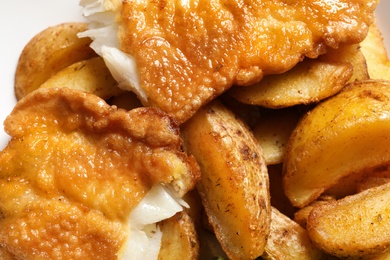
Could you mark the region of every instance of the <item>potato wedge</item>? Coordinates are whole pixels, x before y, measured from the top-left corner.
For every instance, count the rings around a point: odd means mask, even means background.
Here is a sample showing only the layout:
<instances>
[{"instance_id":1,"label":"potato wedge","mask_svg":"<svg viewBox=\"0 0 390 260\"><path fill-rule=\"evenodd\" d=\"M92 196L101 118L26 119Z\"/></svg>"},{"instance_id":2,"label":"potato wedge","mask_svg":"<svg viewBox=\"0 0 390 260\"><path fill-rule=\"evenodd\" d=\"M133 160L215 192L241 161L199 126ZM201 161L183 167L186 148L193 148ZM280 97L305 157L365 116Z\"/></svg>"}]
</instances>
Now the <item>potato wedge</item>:
<instances>
[{"instance_id":1,"label":"potato wedge","mask_svg":"<svg viewBox=\"0 0 390 260\"><path fill-rule=\"evenodd\" d=\"M358 44L352 44L350 45L342 45L338 47L340 48L335 49L329 48L326 54L319 57L320 60L330 62L347 62L353 65L353 73L351 77L347 82L348 83L356 81L361 81L369 79L369 75L365 56L361 50L361 46Z\"/></svg>"},{"instance_id":2,"label":"potato wedge","mask_svg":"<svg viewBox=\"0 0 390 260\"><path fill-rule=\"evenodd\" d=\"M233 97L244 103L262 106L269 108L281 108L293 106L299 104L308 104L316 102L333 95L343 88L345 84L351 77L353 72L353 68L351 64L347 62L331 62L321 61L317 59L306 59L290 70L282 74L265 76L259 83L246 87L234 87L229 92Z\"/></svg>"},{"instance_id":3,"label":"potato wedge","mask_svg":"<svg viewBox=\"0 0 390 260\"><path fill-rule=\"evenodd\" d=\"M161 247L158 258L160 260L183 259L181 260L187 259L191 260L193 259L197 259L199 254L199 243L193 220L190 217L185 211L177 213L172 217L161 222L159 225L163 235L162 236Z\"/></svg>"},{"instance_id":4,"label":"potato wedge","mask_svg":"<svg viewBox=\"0 0 390 260\"><path fill-rule=\"evenodd\" d=\"M302 227L306 229L306 227L307 219L311 211L315 206L325 204L331 201L335 201L336 200L334 197L330 196L322 196L316 200L312 202L308 205L296 211L294 214L293 220L297 223Z\"/></svg>"},{"instance_id":5,"label":"potato wedge","mask_svg":"<svg viewBox=\"0 0 390 260\"><path fill-rule=\"evenodd\" d=\"M17 98L20 99L29 93L40 87L41 84L54 75L62 69L78 61L88 59L97 55L90 47L91 39L87 38L78 38L77 33L87 29L87 24L80 22L78 23L65 23L50 27L40 32L31 39L24 48L19 59L16 70L15 79L15 93Z\"/></svg>"},{"instance_id":6,"label":"potato wedge","mask_svg":"<svg viewBox=\"0 0 390 260\"><path fill-rule=\"evenodd\" d=\"M285 193L295 207L304 207L317 198L327 189L333 186L346 176L353 174L360 174L369 169L390 164L390 139L388 135L390 128L390 81L365 81L351 84L348 88L332 98L318 105L303 117L295 129L289 141L284 162L284 174L283 178Z\"/></svg>"},{"instance_id":7,"label":"potato wedge","mask_svg":"<svg viewBox=\"0 0 390 260\"><path fill-rule=\"evenodd\" d=\"M77 62L63 69L54 75L40 86L40 88L49 88L66 87L94 94L106 100L114 96L116 96L124 92L124 91L119 88L117 83L111 75L102 58L100 57L94 57L90 59Z\"/></svg>"},{"instance_id":8,"label":"potato wedge","mask_svg":"<svg viewBox=\"0 0 390 260\"><path fill-rule=\"evenodd\" d=\"M365 169L361 172L345 176L341 179L334 185L323 193L334 197L337 199L360 192L365 189L371 187L376 186L376 184L383 184L388 181L385 180L390 178L390 165L379 165L378 167L374 167Z\"/></svg>"},{"instance_id":9,"label":"potato wedge","mask_svg":"<svg viewBox=\"0 0 390 260\"><path fill-rule=\"evenodd\" d=\"M264 154L265 160L267 165L273 165L282 163L285 153L286 146L290 136L298 121L301 116L301 112L296 109L289 108L287 109L282 109L272 110L262 116L257 122L253 128L253 132L255 137L259 142Z\"/></svg>"},{"instance_id":10,"label":"potato wedge","mask_svg":"<svg viewBox=\"0 0 390 260\"><path fill-rule=\"evenodd\" d=\"M207 216L222 247L230 259L254 259L262 254L269 231L271 209L270 206L269 183L267 169L260 146L247 126L237 119L234 114L222 105L219 101L215 100L198 111L182 128L185 150L195 157L201 169L201 179L197 185Z\"/></svg>"},{"instance_id":11,"label":"potato wedge","mask_svg":"<svg viewBox=\"0 0 390 260\"><path fill-rule=\"evenodd\" d=\"M305 260L305 259L309 260L328 259L326 254L314 246L311 242L306 230L289 218L278 211L276 208L272 207L271 222L271 227L270 232L265 249L265 252L262 256L263 259L272 260Z\"/></svg>"},{"instance_id":12,"label":"potato wedge","mask_svg":"<svg viewBox=\"0 0 390 260\"><path fill-rule=\"evenodd\" d=\"M365 259L370 260L386 260L390 259L390 250L387 250L387 251L383 253L377 254L371 257L368 257Z\"/></svg>"},{"instance_id":13,"label":"potato wedge","mask_svg":"<svg viewBox=\"0 0 390 260\"><path fill-rule=\"evenodd\" d=\"M314 244L326 252L339 257L346 258L363 258L384 252L390 249L390 234L389 230L390 222L390 183L369 189L355 195L349 196L334 202L327 203L313 208L309 215L306 226L309 235Z\"/></svg>"},{"instance_id":14,"label":"potato wedge","mask_svg":"<svg viewBox=\"0 0 390 260\"><path fill-rule=\"evenodd\" d=\"M366 59L369 75L371 79L383 79L390 80L390 63L386 49L384 44L382 35L378 27L374 23L370 28L367 36L363 42L361 42L361 49Z\"/></svg>"}]
</instances>

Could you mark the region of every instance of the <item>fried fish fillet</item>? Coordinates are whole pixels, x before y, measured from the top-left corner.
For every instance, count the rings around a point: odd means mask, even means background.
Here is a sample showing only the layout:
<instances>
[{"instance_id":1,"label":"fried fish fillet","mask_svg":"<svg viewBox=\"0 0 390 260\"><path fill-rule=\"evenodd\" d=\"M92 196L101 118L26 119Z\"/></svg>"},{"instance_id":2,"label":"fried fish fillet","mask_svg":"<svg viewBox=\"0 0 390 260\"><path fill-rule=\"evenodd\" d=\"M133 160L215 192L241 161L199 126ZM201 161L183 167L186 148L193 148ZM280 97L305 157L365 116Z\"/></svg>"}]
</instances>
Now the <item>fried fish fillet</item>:
<instances>
[{"instance_id":1,"label":"fried fish fillet","mask_svg":"<svg viewBox=\"0 0 390 260\"><path fill-rule=\"evenodd\" d=\"M92 47L103 57L116 78L121 82L122 88L136 92L144 105L158 107L174 116L180 122L184 122L194 114L198 108L234 85L249 85L260 81L264 75L281 73L291 68L305 57L315 58L319 55L325 53L327 48L336 48L342 43L358 43L364 39L373 20L373 14L378 0L281 0L271 1L257 0L245 1L237 0L211 1L193 0L173 1L159 0L153 1L133 0L117 1L100 1L100 8L96 1L82 0L81 4L93 23L92 30L80 35L92 37L95 41ZM111 21L102 18L104 12L113 14ZM103 32L104 28L112 34L110 38Z\"/></svg>"},{"instance_id":2,"label":"fried fish fillet","mask_svg":"<svg viewBox=\"0 0 390 260\"><path fill-rule=\"evenodd\" d=\"M193 188L199 177L198 167L194 159L182 152L178 126L173 119L155 108L139 108L129 112L110 106L97 96L79 91L65 88L58 89L39 89L19 101L11 114L5 121L5 130L11 135L12 139L0 155L0 247L23 259L77 259L81 257L92 259L115 259L119 256L125 254L130 242L136 239L142 226L148 224L148 217L139 206L147 198L151 202L156 195L164 205L155 204L160 211L157 215L168 212L164 218L170 217L182 209L179 198ZM142 215L142 219L134 215Z\"/></svg>"}]
</instances>

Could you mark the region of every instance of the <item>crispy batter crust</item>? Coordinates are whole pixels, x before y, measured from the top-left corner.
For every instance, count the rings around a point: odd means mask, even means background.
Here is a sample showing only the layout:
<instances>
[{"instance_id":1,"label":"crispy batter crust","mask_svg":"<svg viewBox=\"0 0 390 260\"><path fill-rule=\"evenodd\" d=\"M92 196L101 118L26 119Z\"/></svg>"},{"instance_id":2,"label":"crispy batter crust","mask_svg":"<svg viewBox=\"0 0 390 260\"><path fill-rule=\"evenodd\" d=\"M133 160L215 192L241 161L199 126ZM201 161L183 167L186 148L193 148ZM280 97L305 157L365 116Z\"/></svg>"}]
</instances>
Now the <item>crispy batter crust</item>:
<instances>
[{"instance_id":1,"label":"crispy batter crust","mask_svg":"<svg viewBox=\"0 0 390 260\"><path fill-rule=\"evenodd\" d=\"M16 255L27 258L37 254L42 257L55 258L59 255L68 259L80 256L99 256L108 259L114 258L127 237L127 219L130 212L154 184L160 183L172 186L178 195L182 195L194 186L200 174L194 159L185 155L181 150L181 140L177 123L164 113L154 108L139 108L129 112L110 106L95 95L65 88L59 89L39 89L19 101L11 114L5 121L5 129L13 138L0 155L0 245Z\"/></svg>"},{"instance_id":2,"label":"crispy batter crust","mask_svg":"<svg viewBox=\"0 0 390 260\"><path fill-rule=\"evenodd\" d=\"M265 75L284 72L292 67L305 56L316 57L326 51L326 46L337 48L340 43L354 43L362 41L367 33L368 27L373 21L373 12L377 4L376 0L351 1L347 0L327 1L207 1L167 1L163 0L151 1L136 1L126 0L122 5L120 35L121 49L135 57L140 75L141 87L146 91L148 98L148 105L159 107L171 114L181 122L186 121L202 105L223 92L234 84L247 85L257 82Z\"/></svg>"}]
</instances>

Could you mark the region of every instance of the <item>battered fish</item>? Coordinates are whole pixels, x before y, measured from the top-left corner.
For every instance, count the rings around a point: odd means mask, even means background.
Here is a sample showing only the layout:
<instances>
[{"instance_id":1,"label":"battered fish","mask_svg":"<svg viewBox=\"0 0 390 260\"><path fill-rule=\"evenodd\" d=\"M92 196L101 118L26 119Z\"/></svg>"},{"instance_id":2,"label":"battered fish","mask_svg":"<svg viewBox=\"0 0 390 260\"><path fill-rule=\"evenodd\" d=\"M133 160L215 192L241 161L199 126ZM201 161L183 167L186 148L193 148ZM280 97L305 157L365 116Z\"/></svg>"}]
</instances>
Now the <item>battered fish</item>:
<instances>
[{"instance_id":1,"label":"battered fish","mask_svg":"<svg viewBox=\"0 0 390 260\"><path fill-rule=\"evenodd\" d=\"M172 115L181 123L191 117L199 107L208 102L234 85L249 85L260 81L264 75L281 73L291 68L305 57L315 58L326 52L326 48L336 48L342 43L358 43L364 39L373 20L373 16L378 0L293 0L266 1L262 0L246 1L237 0L211 1L193 0L171 1L162 0L148 1L111 1L107 0L95 1L81 0L86 16L89 16L95 29L81 35L95 38L93 48L104 57L108 66L123 88L136 92L144 105L158 107ZM115 13L110 20L102 14ZM102 28L111 33L111 37ZM96 25L96 20L103 23Z\"/></svg>"},{"instance_id":2,"label":"battered fish","mask_svg":"<svg viewBox=\"0 0 390 260\"><path fill-rule=\"evenodd\" d=\"M126 259L139 259L152 256L137 255L137 249L150 254L152 250L148 248L137 248L143 245L139 240L147 234L141 232L146 225L156 222L156 218L166 219L182 209L179 198L194 187L200 175L196 161L181 151L181 140L178 127L173 119L155 108L139 108L129 112L110 106L97 96L79 91L63 88L61 89L39 89L19 101L11 114L5 121L5 130L11 135L12 139L0 155L0 248L10 252L20 259L77 259L82 257L90 259L115 259L127 253L128 248L134 248L134 240L137 246L136 250L130 252L132 257ZM158 204L152 206L159 210L152 218L143 211L145 199L153 202L154 198L158 198ZM154 225L154 235L159 233ZM153 252L158 255L159 248Z\"/></svg>"}]
</instances>

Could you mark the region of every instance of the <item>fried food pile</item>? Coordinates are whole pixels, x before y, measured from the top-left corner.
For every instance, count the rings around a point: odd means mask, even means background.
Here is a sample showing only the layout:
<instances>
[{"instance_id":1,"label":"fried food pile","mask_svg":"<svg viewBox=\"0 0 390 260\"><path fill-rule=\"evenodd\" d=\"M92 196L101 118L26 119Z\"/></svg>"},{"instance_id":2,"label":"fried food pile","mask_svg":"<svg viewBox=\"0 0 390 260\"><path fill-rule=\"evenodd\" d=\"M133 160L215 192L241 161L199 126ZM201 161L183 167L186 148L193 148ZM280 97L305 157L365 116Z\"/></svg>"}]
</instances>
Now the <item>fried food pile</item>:
<instances>
[{"instance_id":1,"label":"fried food pile","mask_svg":"<svg viewBox=\"0 0 390 260\"><path fill-rule=\"evenodd\" d=\"M390 251L389 219L390 173L389 139L390 123L390 64L380 31L373 16L378 0L350 1L232 1L212 2L190 1L172 2L160 1L80 0L89 24L65 23L43 30L26 45L18 64L14 89L19 101L5 122L5 130L13 137L0 156L0 259L84 258L103 259L299 259L387 259ZM45 50L37 60L35 54Z\"/></svg>"},{"instance_id":2,"label":"fried food pile","mask_svg":"<svg viewBox=\"0 0 390 260\"><path fill-rule=\"evenodd\" d=\"M96 22L96 16L115 11L118 15L111 19L113 24L100 24L100 30L93 26L91 31L83 35L95 38L94 49L104 58L113 72L121 82L121 87L136 92L144 105L157 107L171 114L180 122L185 122L202 106L234 85L251 85L261 80L265 75L282 73L290 69L305 57L315 58L326 52L329 47L336 48L341 44L358 43L364 39L373 20L373 12L376 6L377 0L353 1L344 0L330 1L259 1L222 1L218 2L202 1L123 1L122 5L115 2L108 6L102 6L97 10L90 10L90 6L100 5L95 2L84 1L80 3L89 11L91 21ZM102 28L107 28L103 34Z\"/></svg>"}]
</instances>

